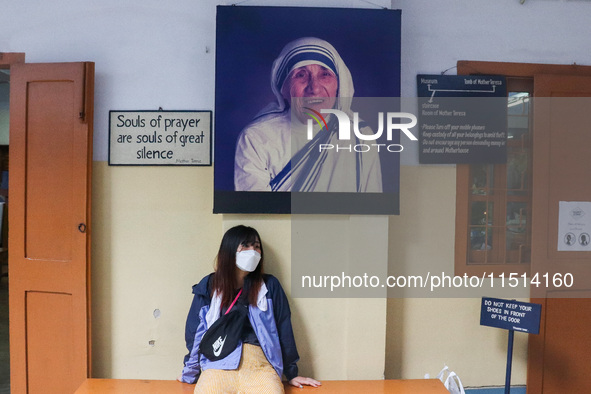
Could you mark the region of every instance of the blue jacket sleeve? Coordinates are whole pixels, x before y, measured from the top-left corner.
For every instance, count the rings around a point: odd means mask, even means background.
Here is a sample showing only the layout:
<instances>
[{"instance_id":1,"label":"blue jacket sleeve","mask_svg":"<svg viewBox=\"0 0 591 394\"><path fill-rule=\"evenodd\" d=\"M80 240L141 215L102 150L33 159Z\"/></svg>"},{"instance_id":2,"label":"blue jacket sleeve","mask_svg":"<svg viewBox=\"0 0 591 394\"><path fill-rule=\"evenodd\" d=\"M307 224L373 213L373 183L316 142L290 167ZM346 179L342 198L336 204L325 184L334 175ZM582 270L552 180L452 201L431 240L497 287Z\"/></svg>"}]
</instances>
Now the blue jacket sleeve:
<instances>
[{"instance_id":1,"label":"blue jacket sleeve","mask_svg":"<svg viewBox=\"0 0 591 394\"><path fill-rule=\"evenodd\" d=\"M192 384L196 382L201 372L199 348L200 342L207 329L207 326L205 316L209 307L202 308L199 312L200 322L194 337L193 346L188 358L185 363L180 380L183 382Z\"/></svg>"},{"instance_id":2,"label":"blue jacket sleeve","mask_svg":"<svg viewBox=\"0 0 591 394\"><path fill-rule=\"evenodd\" d=\"M189 353L184 356L184 365L189 360L190 354L193 348L196 332L200 322L200 312L203 307L210 304L211 300L209 289L209 280L211 276L210 274L202 279L199 283L193 286L193 291L194 297L187 317L185 329L185 340L187 349Z\"/></svg>"},{"instance_id":3,"label":"blue jacket sleeve","mask_svg":"<svg viewBox=\"0 0 591 394\"><path fill-rule=\"evenodd\" d=\"M285 293L279 281L274 277L269 275L268 279L266 284L270 292L273 303L273 310L278 332L281 349L285 376L289 381L298 375L298 370L297 363L299 360L299 356L296 345L291 322L291 313L288 301Z\"/></svg>"}]
</instances>

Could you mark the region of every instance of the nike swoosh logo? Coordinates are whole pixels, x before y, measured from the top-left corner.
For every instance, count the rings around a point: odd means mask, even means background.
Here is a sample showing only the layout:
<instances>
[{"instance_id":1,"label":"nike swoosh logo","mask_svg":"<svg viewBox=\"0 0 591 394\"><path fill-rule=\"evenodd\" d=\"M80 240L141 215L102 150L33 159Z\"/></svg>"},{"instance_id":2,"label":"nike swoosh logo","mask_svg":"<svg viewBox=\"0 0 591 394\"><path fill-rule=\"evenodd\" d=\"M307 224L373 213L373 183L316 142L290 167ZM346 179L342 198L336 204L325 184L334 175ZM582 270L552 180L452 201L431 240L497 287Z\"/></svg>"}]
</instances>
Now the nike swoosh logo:
<instances>
[{"instance_id":1,"label":"nike swoosh logo","mask_svg":"<svg viewBox=\"0 0 591 394\"><path fill-rule=\"evenodd\" d=\"M222 341L221 336L216 341L213 345L213 352L216 357L217 357L220 355L226 339L227 335L226 335ZM217 350L215 349L217 344L217 346L219 346Z\"/></svg>"}]
</instances>

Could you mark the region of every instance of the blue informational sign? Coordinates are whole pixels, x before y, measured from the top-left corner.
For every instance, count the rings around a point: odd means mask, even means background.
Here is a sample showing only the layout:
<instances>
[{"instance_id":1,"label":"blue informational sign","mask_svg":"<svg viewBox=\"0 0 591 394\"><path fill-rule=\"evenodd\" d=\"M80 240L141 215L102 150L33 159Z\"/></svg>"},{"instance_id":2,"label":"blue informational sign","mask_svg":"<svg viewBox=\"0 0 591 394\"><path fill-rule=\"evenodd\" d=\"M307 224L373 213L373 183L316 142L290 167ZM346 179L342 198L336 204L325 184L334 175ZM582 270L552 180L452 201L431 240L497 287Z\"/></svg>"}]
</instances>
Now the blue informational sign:
<instances>
[{"instance_id":1,"label":"blue informational sign","mask_svg":"<svg viewBox=\"0 0 591 394\"><path fill-rule=\"evenodd\" d=\"M507 98L506 79L502 76L417 75L419 135L419 163L434 164L493 164L506 162L507 125Z\"/></svg>"},{"instance_id":2,"label":"blue informational sign","mask_svg":"<svg viewBox=\"0 0 591 394\"><path fill-rule=\"evenodd\" d=\"M517 301L483 297L482 299L480 325L481 325L534 334L539 334L541 311L541 305L539 304L521 302Z\"/></svg>"}]
</instances>

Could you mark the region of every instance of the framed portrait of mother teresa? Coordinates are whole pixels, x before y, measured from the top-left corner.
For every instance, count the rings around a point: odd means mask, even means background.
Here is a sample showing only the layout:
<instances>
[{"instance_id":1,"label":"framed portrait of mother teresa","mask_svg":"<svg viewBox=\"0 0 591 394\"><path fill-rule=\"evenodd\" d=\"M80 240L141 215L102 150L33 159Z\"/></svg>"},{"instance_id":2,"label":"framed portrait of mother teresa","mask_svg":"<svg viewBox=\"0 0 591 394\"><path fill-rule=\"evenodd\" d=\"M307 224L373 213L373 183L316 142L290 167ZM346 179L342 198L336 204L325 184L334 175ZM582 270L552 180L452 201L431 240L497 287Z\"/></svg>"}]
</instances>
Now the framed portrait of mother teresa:
<instances>
[{"instance_id":1,"label":"framed portrait of mother teresa","mask_svg":"<svg viewBox=\"0 0 591 394\"><path fill-rule=\"evenodd\" d=\"M332 8L233 6L217 6L215 104L214 213L267 213L396 215L399 210L400 135L387 125L386 113L396 112L400 94L400 37L401 15L400 10Z\"/></svg>"}]
</instances>

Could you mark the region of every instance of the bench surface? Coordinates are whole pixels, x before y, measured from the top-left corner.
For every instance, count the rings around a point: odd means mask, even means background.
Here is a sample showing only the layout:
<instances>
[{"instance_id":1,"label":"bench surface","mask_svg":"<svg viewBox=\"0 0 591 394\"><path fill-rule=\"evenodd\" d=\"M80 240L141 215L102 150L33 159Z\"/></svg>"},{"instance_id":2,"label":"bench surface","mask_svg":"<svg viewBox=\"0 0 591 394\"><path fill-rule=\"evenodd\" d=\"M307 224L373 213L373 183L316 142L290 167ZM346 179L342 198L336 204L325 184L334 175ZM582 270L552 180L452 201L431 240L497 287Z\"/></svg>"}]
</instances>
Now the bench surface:
<instances>
[{"instance_id":1,"label":"bench surface","mask_svg":"<svg viewBox=\"0 0 591 394\"><path fill-rule=\"evenodd\" d=\"M286 384L285 389L286 394L292 394L305 392L312 394L341 393L376 393L405 394L450 394L438 379L418 379L416 380L374 380L322 381L322 386L318 388L306 387L300 389ZM195 386L171 380L137 380L115 379L87 379L78 389L75 394L86 394L90 393L97 394L103 393L124 394L172 394L193 393Z\"/></svg>"}]
</instances>

